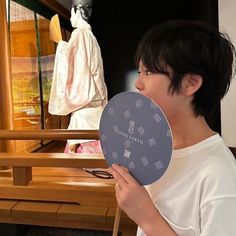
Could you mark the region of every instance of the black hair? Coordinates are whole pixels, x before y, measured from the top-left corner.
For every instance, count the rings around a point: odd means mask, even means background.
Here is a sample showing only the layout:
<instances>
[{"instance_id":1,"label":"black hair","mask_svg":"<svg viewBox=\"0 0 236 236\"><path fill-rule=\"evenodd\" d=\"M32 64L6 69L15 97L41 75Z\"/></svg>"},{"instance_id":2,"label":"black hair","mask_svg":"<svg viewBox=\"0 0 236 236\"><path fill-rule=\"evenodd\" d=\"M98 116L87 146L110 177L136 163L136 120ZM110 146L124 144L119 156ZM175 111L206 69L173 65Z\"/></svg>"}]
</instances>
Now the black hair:
<instances>
[{"instance_id":1,"label":"black hair","mask_svg":"<svg viewBox=\"0 0 236 236\"><path fill-rule=\"evenodd\" d=\"M141 60L147 70L153 73L161 73L169 75L171 82L169 90L172 94L180 91L183 76L187 74L193 74L200 75L204 81L201 86L196 92L192 101L193 110L196 116L200 115L207 116L210 112L221 100L228 90L235 67L234 61L235 57L235 50L227 34L222 33L206 24L202 22L182 20L178 20L168 22L164 24L155 26L146 33L138 46L135 59L137 66Z\"/></svg>"},{"instance_id":2,"label":"black hair","mask_svg":"<svg viewBox=\"0 0 236 236\"><path fill-rule=\"evenodd\" d=\"M77 10L80 10L81 15L84 20L88 22L92 14L92 10L93 0L89 0L81 2L81 0L72 0L72 6L74 9L74 10L76 14ZM79 5L83 5L81 6L79 8Z\"/></svg>"}]
</instances>

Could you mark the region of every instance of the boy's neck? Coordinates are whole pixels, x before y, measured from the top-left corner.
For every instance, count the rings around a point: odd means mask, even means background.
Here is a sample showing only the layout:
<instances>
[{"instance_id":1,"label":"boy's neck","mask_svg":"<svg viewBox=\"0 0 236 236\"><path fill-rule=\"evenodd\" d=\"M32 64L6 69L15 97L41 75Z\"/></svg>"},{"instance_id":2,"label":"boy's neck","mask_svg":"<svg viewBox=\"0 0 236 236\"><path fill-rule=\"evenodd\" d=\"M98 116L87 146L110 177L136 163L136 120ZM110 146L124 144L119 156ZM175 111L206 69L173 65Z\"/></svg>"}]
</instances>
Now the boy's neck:
<instances>
[{"instance_id":1,"label":"boy's neck","mask_svg":"<svg viewBox=\"0 0 236 236\"><path fill-rule=\"evenodd\" d=\"M172 125L173 143L174 150L175 149L179 149L191 146L200 142L214 135L215 133L208 125L204 117L200 116L196 117L194 117L180 121L176 125Z\"/></svg>"}]
</instances>

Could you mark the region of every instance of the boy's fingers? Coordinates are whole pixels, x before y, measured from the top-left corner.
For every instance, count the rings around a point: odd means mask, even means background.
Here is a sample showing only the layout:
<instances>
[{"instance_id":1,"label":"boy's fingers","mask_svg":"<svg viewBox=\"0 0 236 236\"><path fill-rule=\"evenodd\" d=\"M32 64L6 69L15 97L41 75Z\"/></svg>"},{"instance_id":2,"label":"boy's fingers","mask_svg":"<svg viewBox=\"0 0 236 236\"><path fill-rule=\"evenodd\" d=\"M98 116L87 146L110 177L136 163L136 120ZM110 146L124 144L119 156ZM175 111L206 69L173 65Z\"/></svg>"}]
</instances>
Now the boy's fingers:
<instances>
[{"instance_id":1,"label":"boy's fingers","mask_svg":"<svg viewBox=\"0 0 236 236\"><path fill-rule=\"evenodd\" d=\"M123 187L127 185L128 184L125 180L122 175L118 174L120 173L118 172L112 167L110 168L110 172L113 176L120 187L124 186Z\"/></svg>"},{"instance_id":2,"label":"boy's fingers","mask_svg":"<svg viewBox=\"0 0 236 236\"><path fill-rule=\"evenodd\" d=\"M112 167L117 173L119 173L120 176L122 176L126 183L130 184L131 183L137 183L137 181L129 174L128 169L122 166L116 165L118 164L113 164Z\"/></svg>"}]
</instances>

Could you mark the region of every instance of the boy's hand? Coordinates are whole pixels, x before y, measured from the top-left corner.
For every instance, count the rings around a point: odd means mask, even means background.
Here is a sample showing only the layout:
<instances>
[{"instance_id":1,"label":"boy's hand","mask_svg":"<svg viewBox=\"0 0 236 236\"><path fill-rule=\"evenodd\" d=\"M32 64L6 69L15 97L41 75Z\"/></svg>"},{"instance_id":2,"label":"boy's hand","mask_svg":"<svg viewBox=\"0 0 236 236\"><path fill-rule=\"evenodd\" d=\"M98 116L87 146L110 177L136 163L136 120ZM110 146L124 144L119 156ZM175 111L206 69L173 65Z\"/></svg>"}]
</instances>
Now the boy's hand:
<instances>
[{"instance_id":1,"label":"boy's hand","mask_svg":"<svg viewBox=\"0 0 236 236\"><path fill-rule=\"evenodd\" d=\"M127 169L116 164L113 164L111 168L110 167L110 172L114 177L116 181L116 193L117 201L120 207L136 224L141 225L145 222L149 221L150 222L152 221L151 217L158 212L157 211L146 189L142 186L128 173Z\"/></svg>"}]
</instances>

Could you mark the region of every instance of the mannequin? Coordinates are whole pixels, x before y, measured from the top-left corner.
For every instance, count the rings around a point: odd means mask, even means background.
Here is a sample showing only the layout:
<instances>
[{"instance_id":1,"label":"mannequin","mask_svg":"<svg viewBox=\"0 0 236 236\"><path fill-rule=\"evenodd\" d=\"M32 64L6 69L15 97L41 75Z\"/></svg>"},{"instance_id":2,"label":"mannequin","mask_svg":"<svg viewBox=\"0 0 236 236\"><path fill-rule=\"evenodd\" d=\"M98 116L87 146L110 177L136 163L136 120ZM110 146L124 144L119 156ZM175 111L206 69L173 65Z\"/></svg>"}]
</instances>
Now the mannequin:
<instances>
[{"instance_id":1,"label":"mannequin","mask_svg":"<svg viewBox=\"0 0 236 236\"><path fill-rule=\"evenodd\" d=\"M72 8L74 8L75 14L77 10L80 10L80 13L83 19L88 22L92 14L92 6L93 0L72 0Z\"/></svg>"},{"instance_id":2,"label":"mannequin","mask_svg":"<svg viewBox=\"0 0 236 236\"><path fill-rule=\"evenodd\" d=\"M103 109L107 102L107 89L104 79L103 62L100 48L88 22L92 13L92 0L72 0L71 17L71 24L74 29L68 42L63 41L59 39L54 41L58 44L56 52L53 77L49 102L49 113L56 115L67 115L71 113L70 123L69 124L68 129L98 130L100 119ZM65 152L101 152L99 141L91 140L68 140Z\"/></svg>"}]
</instances>

